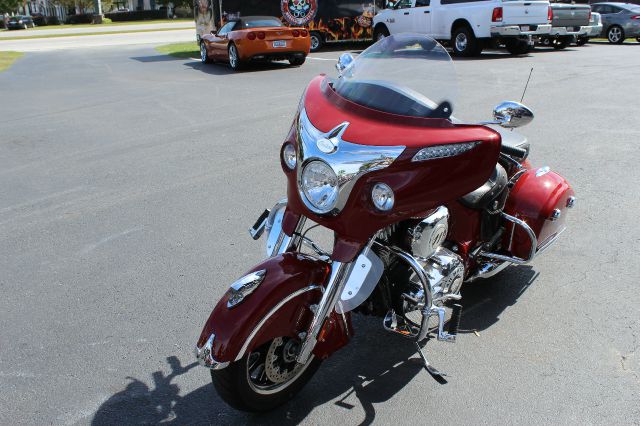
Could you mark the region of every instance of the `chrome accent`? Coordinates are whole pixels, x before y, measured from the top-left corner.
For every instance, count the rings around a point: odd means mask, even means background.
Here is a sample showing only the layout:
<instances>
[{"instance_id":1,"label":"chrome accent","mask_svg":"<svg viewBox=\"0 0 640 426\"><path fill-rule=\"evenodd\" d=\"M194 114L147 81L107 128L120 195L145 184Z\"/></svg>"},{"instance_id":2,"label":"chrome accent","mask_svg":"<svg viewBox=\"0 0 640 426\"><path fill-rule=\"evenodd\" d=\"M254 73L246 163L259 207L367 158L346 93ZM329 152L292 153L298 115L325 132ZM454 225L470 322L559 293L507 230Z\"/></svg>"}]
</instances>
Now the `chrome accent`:
<instances>
[{"instance_id":1,"label":"chrome accent","mask_svg":"<svg viewBox=\"0 0 640 426\"><path fill-rule=\"evenodd\" d=\"M515 256L510 256L499 254L483 251L479 251L479 256L500 260L518 264L525 264L531 261L536 256L537 238L533 230L528 225L526 222L513 216L507 214L503 212L501 214L503 218L515 224L514 227L515 230L515 225L520 226L527 234L531 243L530 253L526 259L522 259ZM511 237L513 239L513 232Z\"/></svg>"},{"instance_id":2,"label":"chrome accent","mask_svg":"<svg viewBox=\"0 0 640 426\"><path fill-rule=\"evenodd\" d=\"M348 279L355 262L345 263L333 261L331 275L320 302L309 327L307 335L302 343L300 351L297 357L298 364L306 364L317 341L318 335L324 324L325 320L337 304Z\"/></svg>"},{"instance_id":3,"label":"chrome accent","mask_svg":"<svg viewBox=\"0 0 640 426\"><path fill-rule=\"evenodd\" d=\"M481 263L473 275L468 278L465 282L470 282L474 281L478 278L487 278L496 275L510 265L512 264L506 261L496 262L490 261L486 261Z\"/></svg>"},{"instance_id":4,"label":"chrome accent","mask_svg":"<svg viewBox=\"0 0 640 426\"><path fill-rule=\"evenodd\" d=\"M496 124L506 128L515 128L527 125L533 120L534 116L533 112L527 107L519 102L511 101L505 101L495 107L493 113L494 121L479 123L485 125Z\"/></svg>"},{"instance_id":5,"label":"chrome accent","mask_svg":"<svg viewBox=\"0 0 640 426\"><path fill-rule=\"evenodd\" d=\"M371 146L358 144L345 141L342 137L348 126L348 122L342 123L327 133L322 132L313 126L306 113L305 108L300 111L297 128L298 163L296 169L298 191L303 202L308 209L314 212L318 212L307 199L301 186L302 169L310 162L316 160L324 161L331 167L338 177L338 199L336 205L328 214L337 214L343 209L355 184L361 176L369 172L386 168L404 151L405 146ZM317 147L319 139L328 139L336 146L336 150L329 154L324 152Z\"/></svg>"},{"instance_id":6,"label":"chrome accent","mask_svg":"<svg viewBox=\"0 0 640 426\"><path fill-rule=\"evenodd\" d=\"M266 252L268 258L279 252L281 246L288 247L291 237L287 236L282 230L282 222L287 204L287 198L283 198L276 203L270 211L270 212L265 225L265 229L267 233L266 244Z\"/></svg>"},{"instance_id":7,"label":"chrome accent","mask_svg":"<svg viewBox=\"0 0 640 426\"><path fill-rule=\"evenodd\" d=\"M561 210L559 209L554 209L551 214L549 218L550 221L554 221L558 220L561 216Z\"/></svg>"},{"instance_id":8,"label":"chrome accent","mask_svg":"<svg viewBox=\"0 0 640 426\"><path fill-rule=\"evenodd\" d=\"M212 349L213 343L215 339L215 334L211 334L209 338L205 344L200 348L196 346L194 349L194 353L200 365L209 368L213 370L219 370L224 368L228 366L231 362L220 362L216 361L212 354Z\"/></svg>"},{"instance_id":9,"label":"chrome accent","mask_svg":"<svg viewBox=\"0 0 640 426\"><path fill-rule=\"evenodd\" d=\"M412 159L412 162L419 161L425 161L427 160L445 158L460 155L474 148L482 142L477 141L472 142L454 143L443 145L430 146L422 149L416 153Z\"/></svg>"},{"instance_id":10,"label":"chrome accent","mask_svg":"<svg viewBox=\"0 0 640 426\"><path fill-rule=\"evenodd\" d=\"M540 177L550 172L550 168L549 166L545 166L537 169L535 175L536 177Z\"/></svg>"},{"instance_id":11,"label":"chrome accent","mask_svg":"<svg viewBox=\"0 0 640 426\"><path fill-rule=\"evenodd\" d=\"M572 208L575 206L576 198L573 196L569 196L566 202L566 207L568 208Z\"/></svg>"},{"instance_id":12,"label":"chrome accent","mask_svg":"<svg viewBox=\"0 0 640 426\"><path fill-rule=\"evenodd\" d=\"M340 314L353 310L363 303L372 293L379 281L384 271L384 264L374 251L370 250L362 254L357 257L354 267L348 279L339 301L336 306L336 312Z\"/></svg>"},{"instance_id":13,"label":"chrome accent","mask_svg":"<svg viewBox=\"0 0 640 426\"><path fill-rule=\"evenodd\" d=\"M448 232L449 210L444 206L440 206L430 215L412 228L408 228L409 242L413 256L425 259L429 258L445 240Z\"/></svg>"},{"instance_id":14,"label":"chrome accent","mask_svg":"<svg viewBox=\"0 0 640 426\"><path fill-rule=\"evenodd\" d=\"M538 248L536 252L536 256L537 256L542 253L556 241L559 237L566 229L566 227L564 227L556 233L551 236L544 241Z\"/></svg>"},{"instance_id":15,"label":"chrome accent","mask_svg":"<svg viewBox=\"0 0 640 426\"><path fill-rule=\"evenodd\" d=\"M336 68L341 75L342 75L345 70L349 67L352 66L355 60L353 56L349 53L345 53L341 54L336 65Z\"/></svg>"},{"instance_id":16,"label":"chrome accent","mask_svg":"<svg viewBox=\"0 0 640 426\"><path fill-rule=\"evenodd\" d=\"M250 334L245 341L234 361L242 359L246 352L249 345L253 339L260 330L273 314L274 314L283 306L291 300L300 295L305 293L309 291L318 290L322 291L322 286L318 285L311 285L300 289L292 293L283 299L270 310L260 321L254 328Z\"/></svg>"},{"instance_id":17,"label":"chrome accent","mask_svg":"<svg viewBox=\"0 0 640 426\"><path fill-rule=\"evenodd\" d=\"M230 286L229 293L230 294L227 303L227 308L233 308L239 304L248 296L253 293L262 282L266 275L266 270L262 269L248 274L236 281Z\"/></svg>"}]
</instances>

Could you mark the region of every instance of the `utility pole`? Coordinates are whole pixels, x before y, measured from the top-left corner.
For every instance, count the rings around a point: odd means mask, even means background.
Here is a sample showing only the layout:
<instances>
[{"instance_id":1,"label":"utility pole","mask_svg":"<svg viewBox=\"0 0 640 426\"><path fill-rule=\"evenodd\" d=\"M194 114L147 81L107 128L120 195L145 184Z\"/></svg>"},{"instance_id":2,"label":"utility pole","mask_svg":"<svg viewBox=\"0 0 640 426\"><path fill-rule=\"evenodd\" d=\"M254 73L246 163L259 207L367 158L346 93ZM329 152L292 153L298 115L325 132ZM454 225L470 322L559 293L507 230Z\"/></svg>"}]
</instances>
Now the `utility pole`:
<instances>
[{"instance_id":1,"label":"utility pole","mask_svg":"<svg viewBox=\"0 0 640 426\"><path fill-rule=\"evenodd\" d=\"M102 24L103 14L101 2L101 0L94 0L94 6L93 23L96 24Z\"/></svg>"}]
</instances>

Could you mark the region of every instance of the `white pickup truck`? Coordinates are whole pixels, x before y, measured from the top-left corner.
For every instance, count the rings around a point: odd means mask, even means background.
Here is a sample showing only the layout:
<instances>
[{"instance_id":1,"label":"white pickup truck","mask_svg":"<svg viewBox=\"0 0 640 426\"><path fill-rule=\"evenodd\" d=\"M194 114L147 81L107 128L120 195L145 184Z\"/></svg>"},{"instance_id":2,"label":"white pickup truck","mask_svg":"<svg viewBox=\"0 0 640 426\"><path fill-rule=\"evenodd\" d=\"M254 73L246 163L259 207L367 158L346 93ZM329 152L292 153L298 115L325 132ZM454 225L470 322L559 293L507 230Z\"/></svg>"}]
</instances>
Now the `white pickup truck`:
<instances>
[{"instance_id":1,"label":"white pickup truck","mask_svg":"<svg viewBox=\"0 0 640 426\"><path fill-rule=\"evenodd\" d=\"M460 56L471 56L478 55L484 47L504 45L511 54L526 54L533 44L533 37L548 35L552 29L550 2L545 0L524 1L520 0L399 0L388 3L387 8L378 13L374 18L374 40L396 33L405 32L424 33L438 40L448 42L455 53Z\"/></svg>"}]
</instances>

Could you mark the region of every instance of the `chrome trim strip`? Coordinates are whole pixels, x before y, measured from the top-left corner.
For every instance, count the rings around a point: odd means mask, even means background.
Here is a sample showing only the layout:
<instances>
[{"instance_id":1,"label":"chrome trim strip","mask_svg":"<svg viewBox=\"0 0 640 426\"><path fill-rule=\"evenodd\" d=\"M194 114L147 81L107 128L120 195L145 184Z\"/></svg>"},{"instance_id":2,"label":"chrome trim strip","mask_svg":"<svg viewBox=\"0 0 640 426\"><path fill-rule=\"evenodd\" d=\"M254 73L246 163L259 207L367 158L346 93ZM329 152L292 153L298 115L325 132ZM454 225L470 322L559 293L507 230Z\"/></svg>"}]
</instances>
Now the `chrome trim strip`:
<instances>
[{"instance_id":1,"label":"chrome trim strip","mask_svg":"<svg viewBox=\"0 0 640 426\"><path fill-rule=\"evenodd\" d=\"M296 176L299 194L306 207L313 212L319 214L337 214L343 209L347 202L353 187L360 177L369 172L386 168L396 160L405 149L405 146L372 146L348 142L341 138L349 125L349 122L343 122L327 133L323 133L313 125L303 108L300 112L297 124L297 150L298 160L296 168ZM321 160L330 166L338 177L339 196L334 208L328 212L319 210L311 205L301 188L302 171L307 164L314 160ZM335 148L332 152L326 152L322 150L324 145L328 146L329 141Z\"/></svg>"},{"instance_id":2,"label":"chrome trim strip","mask_svg":"<svg viewBox=\"0 0 640 426\"><path fill-rule=\"evenodd\" d=\"M283 299L268 312L256 326L252 331L245 341L241 349L236 357L234 361L240 360L244 355L249 345L253 339L269 318L279 310L283 306L288 302L296 297L309 291L318 290L322 291L322 287L319 285L310 285L294 292L289 295Z\"/></svg>"},{"instance_id":3,"label":"chrome trim strip","mask_svg":"<svg viewBox=\"0 0 640 426\"><path fill-rule=\"evenodd\" d=\"M194 353L200 365L208 368L214 370L219 370L227 367L231 362L219 362L213 357L212 353L212 349L213 343L215 339L215 334L212 333L206 343L201 348L195 347L194 349Z\"/></svg>"}]
</instances>

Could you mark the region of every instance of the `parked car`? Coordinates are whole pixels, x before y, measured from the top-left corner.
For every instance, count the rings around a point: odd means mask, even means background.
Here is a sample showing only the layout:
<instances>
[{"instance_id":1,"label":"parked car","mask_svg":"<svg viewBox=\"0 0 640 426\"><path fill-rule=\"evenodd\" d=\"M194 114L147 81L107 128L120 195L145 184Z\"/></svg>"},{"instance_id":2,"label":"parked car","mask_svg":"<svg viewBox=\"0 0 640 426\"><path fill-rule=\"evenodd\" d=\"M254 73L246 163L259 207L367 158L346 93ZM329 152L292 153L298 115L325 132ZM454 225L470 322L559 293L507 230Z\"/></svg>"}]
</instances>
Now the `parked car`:
<instances>
[{"instance_id":1,"label":"parked car","mask_svg":"<svg viewBox=\"0 0 640 426\"><path fill-rule=\"evenodd\" d=\"M551 9L548 1L490 0L486 1L464 0L399 0L390 8L383 10L374 17L374 37L376 41L391 34L405 32L422 33L441 41L449 42L455 55L463 56L476 56L487 46L504 44L511 54L524 54L528 52L532 43L532 36L548 35L551 29L550 19Z\"/></svg>"},{"instance_id":2,"label":"parked car","mask_svg":"<svg viewBox=\"0 0 640 426\"><path fill-rule=\"evenodd\" d=\"M602 32L603 27L602 23L601 14L592 11L591 16L589 23L589 30L587 34L583 36L579 36L576 41L577 46L582 46L588 42L590 38L599 37Z\"/></svg>"},{"instance_id":3,"label":"parked car","mask_svg":"<svg viewBox=\"0 0 640 426\"><path fill-rule=\"evenodd\" d=\"M603 27L603 34L611 44L620 44L624 42L625 38L636 38L640 43L640 6L634 4L614 2L609 2L605 3L596 3L592 5L592 10L601 14Z\"/></svg>"},{"instance_id":4,"label":"parked car","mask_svg":"<svg viewBox=\"0 0 640 426\"><path fill-rule=\"evenodd\" d=\"M575 4L551 3L552 17L552 28L548 36L540 36L539 43L546 46L551 46L558 50L563 49L573 42L577 42L579 37L586 37L590 30L589 24L591 12L591 6L584 4Z\"/></svg>"},{"instance_id":5,"label":"parked car","mask_svg":"<svg viewBox=\"0 0 640 426\"><path fill-rule=\"evenodd\" d=\"M285 27L278 18L265 16L248 16L228 21L219 31L201 35L200 45L201 59L203 63L209 63L215 61L228 61L232 69L237 70L250 61L288 60L291 65L298 66L303 64L310 50L310 41L309 32L306 28Z\"/></svg>"},{"instance_id":6,"label":"parked car","mask_svg":"<svg viewBox=\"0 0 640 426\"><path fill-rule=\"evenodd\" d=\"M31 17L29 16L16 15L9 18L7 22L7 28L11 30L12 29L21 29L34 28L35 25Z\"/></svg>"}]
</instances>

